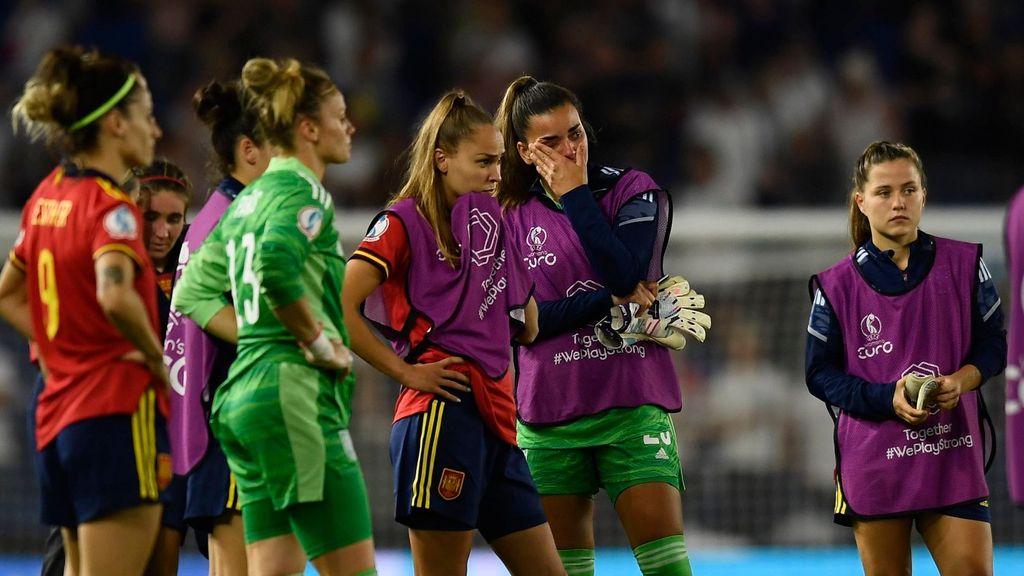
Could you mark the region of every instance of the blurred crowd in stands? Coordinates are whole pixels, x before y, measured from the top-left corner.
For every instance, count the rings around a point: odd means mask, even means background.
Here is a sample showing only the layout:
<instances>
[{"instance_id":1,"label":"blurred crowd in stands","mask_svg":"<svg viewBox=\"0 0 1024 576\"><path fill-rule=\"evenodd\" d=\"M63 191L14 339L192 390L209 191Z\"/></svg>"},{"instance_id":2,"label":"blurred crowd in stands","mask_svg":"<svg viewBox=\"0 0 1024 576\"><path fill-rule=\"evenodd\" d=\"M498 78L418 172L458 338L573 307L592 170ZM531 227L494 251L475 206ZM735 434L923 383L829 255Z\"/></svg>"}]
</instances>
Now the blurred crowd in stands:
<instances>
[{"instance_id":1,"label":"blurred crowd in stands","mask_svg":"<svg viewBox=\"0 0 1024 576\"><path fill-rule=\"evenodd\" d=\"M831 2L823 0L332 0L8 0L0 3L0 99L7 109L45 49L71 40L121 54L140 62L153 90L158 118L166 134L157 151L186 167L198 183L206 181L204 134L190 112L191 94L208 79L234 77L247 57L287 55L321 64L345 90L357 129L352 161L329 174L329 187L341 206L379 207L400 178L402 147L426 107L442 90L459 85L493 110L510 79L525 73L564 84L580 94L597 137L595 158L614 158L648 170L685 206L840 205L845 197L849 167L867 142L882 137L907 141L923 155L932 191L946 203L1002 203L1024 177L1024 3L1013 0L964 0ZM19 208L53 160L0 129L0 207Z\"/></svg>"}]
</instances>

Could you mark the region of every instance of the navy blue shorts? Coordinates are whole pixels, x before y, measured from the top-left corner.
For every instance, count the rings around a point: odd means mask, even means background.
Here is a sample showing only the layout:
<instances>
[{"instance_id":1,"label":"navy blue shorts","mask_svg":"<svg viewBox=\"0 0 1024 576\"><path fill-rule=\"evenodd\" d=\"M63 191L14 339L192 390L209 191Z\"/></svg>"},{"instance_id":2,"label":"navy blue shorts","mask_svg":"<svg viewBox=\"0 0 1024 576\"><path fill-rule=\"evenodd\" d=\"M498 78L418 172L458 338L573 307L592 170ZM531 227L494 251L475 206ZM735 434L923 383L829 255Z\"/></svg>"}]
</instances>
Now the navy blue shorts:
<instances>
[{"instance_id":1,"label":"navy blue shorts","mask_svg":"<svg viewBox=\"0 0 1024 576\"><path fill-rule=\"evenodd\" d=\"M171 482L171 461L165 420L156 407L155 392L150 388L141 397L136 413L105 416L84 420L67 426L43 450L36 453L37 471L41 489L41 517L43 523L55 526L74 527L124 509L165 500L163 492Z\"/></svg>"},{"instance_id":2,"label":"navy blue shorts","mask_svg":"<svg viewBox=\"0 0 1024 576\"><path fill-rule=\"evenodd\" d=\"M161 499L164 503L161 521L161 526L171 528L183 533L186 531L185 517L186 491L187 482L186 477L178 475L173 475L172 481L165 491L164 497Z\"/></svg>"},{"instance_id":3,"label":"navy blue shorts","mask_svg":"<svg viewBox=\"0 0 1024 576\"><path fill-rule=\"evenodd\" d=\"M928 511L931 513L984 522L991 523L991 512L989 506L989 499L976 502L963 503ZM845 498L840 497L833 518L834 523L851 528L855 520L860 519L845 507ZM912 514L903 517L911 517L916 518L919 514Z\"/></svg>"},{"instance_id":4,"label":"navy blue shorts","mask_svg":"<svg viewBox=\"0 0 1024 576\"><path fill-rule=\"evenodd\" d=\"M545 523L546 519L522 451L498 438L481 420L473 398L467 393L455 392L463 402L455 403L436 398L431 401L427 411L398 421L392 426L390 451L394 474L394 489L396 500L396 520L412 529L461 531L476 529L488 541Z\"/></svg>"},{"instance_id":5,"label":"navy blue shorts","mask_svg":"<svg viewBox=\"0 0 1024 576\"><path fill-rule=\"evenodd\" d=\"M186 522L198 530L202 529L207 532L211 532L214 524L221 518L225 511L232 510L240 513L241 509L238 499L237 485L228 467L227 460L217 441L211 435L205 455L187 476L187 503L184 514Z\"/></svg>"}]
</instances>

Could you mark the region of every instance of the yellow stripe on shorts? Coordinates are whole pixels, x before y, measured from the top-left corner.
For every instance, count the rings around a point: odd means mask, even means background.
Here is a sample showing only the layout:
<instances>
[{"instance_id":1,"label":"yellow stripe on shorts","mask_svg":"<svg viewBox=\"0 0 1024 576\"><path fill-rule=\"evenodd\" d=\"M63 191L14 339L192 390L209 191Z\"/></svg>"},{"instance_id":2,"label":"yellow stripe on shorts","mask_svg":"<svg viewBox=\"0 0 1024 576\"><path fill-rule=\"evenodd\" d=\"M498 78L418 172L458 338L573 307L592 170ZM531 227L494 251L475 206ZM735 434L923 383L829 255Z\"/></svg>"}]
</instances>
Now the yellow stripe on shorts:
<instances>
[{"instance_id":1,"label":"yellow stripe on shorts","mask_svg":"<svg viewBox=\"0 0 1024 576\"><path fill-rule=\"evenodd\" d=\"M412 497L412 506L430 509L430 496L438 439L442 423L445 404L437 400L432 400L427 414L423 416L421 427L417 467L413 482Z\"/></svg>"},{"instance_id":2,"label":"yellow stripe on shorts","mask_svg":"<svg viewBox=\"0 0 1024 576\"><path fill-rule=\"evenodd\" d=\"M843 515L847 514L847 504L843 496L841 486L837 480L836 487L836 491L834 513Z\"/></svg>"},{"instance_id":3,"label":"yellow stripe on shorts","mask_svg":"<svg viewBox=\"0 0 1024 576\"><path fill-rule=\"evenodd\" d=\"M228 497L225 505L225 509L239 511L241 510L238 500L237 484L235 476L232 472L229 472L229 478Z\"/></svg>"},{"instance_id":4,"label":"yellow stripe on shorts","mask_svg":"<svg viewBox=\"0 0 1024 576\"><path fill-rule=\"evenodd\" d=\"M157 472L158 464L157 460L156 403L156 397L155 390L148 388L144 394L147 400L147 410L146 414L147 418L148 450L146 462L146 469L148 473L152 498L157 499L159 495L159 484L157 476Z\"/></svg>"},{"instance_id":5,"label":"yellow stripe on shorts","mask_svg":"<svg viewBox=\"0 0 1024 576\"><path fill-rule=\"evenodd\" d=\"M156 452L154 412L155 396L152 389L147 389L140 398L138 409L131 415L132 441L139 486L139 494L142 499L156 499L158 495L155 466Z\"/></svg>"}]
</instances>

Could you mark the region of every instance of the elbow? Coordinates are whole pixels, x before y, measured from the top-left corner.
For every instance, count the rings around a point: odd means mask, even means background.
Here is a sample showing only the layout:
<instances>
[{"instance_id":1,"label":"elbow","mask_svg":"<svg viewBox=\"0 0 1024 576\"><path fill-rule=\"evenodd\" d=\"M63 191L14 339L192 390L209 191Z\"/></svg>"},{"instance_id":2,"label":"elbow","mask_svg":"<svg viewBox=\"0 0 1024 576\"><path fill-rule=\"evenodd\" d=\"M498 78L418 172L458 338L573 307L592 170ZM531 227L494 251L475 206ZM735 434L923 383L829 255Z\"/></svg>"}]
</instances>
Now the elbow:
<instances>
[{"instance_id":1,"label":"elbow","mask_svg":"<svg viewBox=\"0 0 1024 576\"><path fill-rule=\"evenodd\" d=\"M533 343L537 338L539 334L539 327L536 322L531 323L527 323L517 335L515 340L520 344L527 345Z\"/></svg>"},{"instance_id":2,"label":"elbow","mask_svg":"<svg viewBox=\"0 0 1024 576\"><path fill-rule=\"evenodd\" d=\"M127 301L127 295L124 288L109 288L101 290L97 293L97 301L104 315L113 321L119 320L126 307Z\"/></svg>"}]
</instances>

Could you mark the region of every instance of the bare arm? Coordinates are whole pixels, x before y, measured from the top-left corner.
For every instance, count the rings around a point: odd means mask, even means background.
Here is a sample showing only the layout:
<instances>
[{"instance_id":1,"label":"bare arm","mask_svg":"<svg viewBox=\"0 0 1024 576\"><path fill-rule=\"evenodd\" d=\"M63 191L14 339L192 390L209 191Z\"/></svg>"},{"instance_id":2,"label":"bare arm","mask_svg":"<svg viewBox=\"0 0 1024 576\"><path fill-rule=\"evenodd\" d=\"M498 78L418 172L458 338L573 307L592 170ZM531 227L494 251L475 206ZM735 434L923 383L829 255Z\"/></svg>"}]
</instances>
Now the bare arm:
<instances>
[{"instance_id":1,"label":"bare arm","mask_svg":"<svg viewBox=\"0 0 1024 576\"><path fill-rule=\"evenodd\" d=\"M233 305L226 305L219 309L215 314L202 329L208 333L226 342L233 344L237 344L238 336L238 328Z\"/></svg>"},{"instance_id":2,"label":"bare arm","mask_svg":"<svg viewBox=\"0 0 1024 576\"><path fill-rule=\"evenodd\" d=\"M365 300L384 280L383 273L372 265L359 259L351 259L347 264L342 295L344 318L351 340L352 350L375 368L407 387L436 394L453 401L460 401L445 387L465 391L469 389L460 383L468 384L468 377L460 372L446 369L449 365L462 362L461 358L449 358L433 363L411 365L405 362L389 347L377 338L363 316L360 309Z\"/></svg>"},{"instance_id":3,"label":"bare arm","mask_svg":"<svg viewBox=\"0 0 1024 576\"><path fill-rule=\"evenodd\" d=\"M9 262L0 273L0 317L10 323L21 335L30 340L34 339L28 302L26 273Z\"/></svg>"},{"instance_id":4,"label":"bare arm","mask_svg":"<svg viewBox=\"0 0 1024 576\"><path fill-rule=\"evenodd\" d=\"M97 300L105 315L119 332L141 352L145 363L152 373L166 385L169 380L163 361L163 352L162 345L150 321L144 302L134 288L135 268L136 264L128 255L115 251L109 251L97 258L94 265L97 281Z\"/></svg>"}]
</instances>

